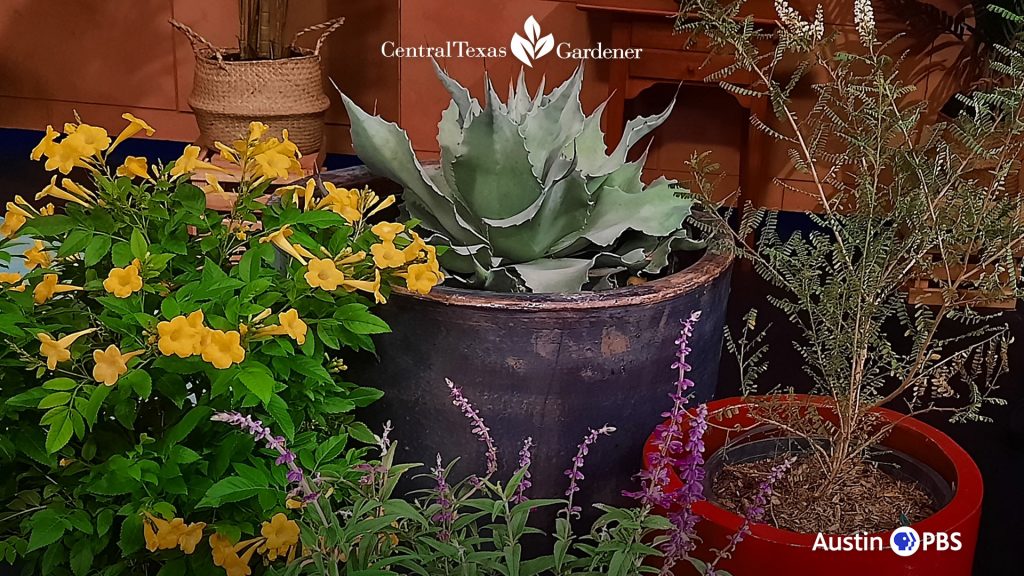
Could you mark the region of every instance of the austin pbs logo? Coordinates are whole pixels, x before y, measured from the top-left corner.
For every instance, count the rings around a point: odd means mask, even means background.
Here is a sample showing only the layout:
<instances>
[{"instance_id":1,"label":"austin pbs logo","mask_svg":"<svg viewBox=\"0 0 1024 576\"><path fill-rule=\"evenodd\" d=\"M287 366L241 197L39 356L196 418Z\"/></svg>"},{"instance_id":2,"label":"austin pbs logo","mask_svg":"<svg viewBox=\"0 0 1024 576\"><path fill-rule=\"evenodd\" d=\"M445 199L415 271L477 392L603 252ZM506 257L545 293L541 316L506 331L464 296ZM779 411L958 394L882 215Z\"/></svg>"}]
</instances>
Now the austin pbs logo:
<instances>
[{"instance_id":1,"label":"austin pbs logo","mask_svg":"<svg viewBox=\"0 0 1024 576\"><path fill-rule=\"evenodd\" d=\"M946 533L942 532L924 532L920 534L912 527L901 527L890 534L889 542L892 551L900 557L909 557L921 550L927 551L931 550L940 551L959 551L962 547L959 532Z\"/></svg>"}]
</instances>

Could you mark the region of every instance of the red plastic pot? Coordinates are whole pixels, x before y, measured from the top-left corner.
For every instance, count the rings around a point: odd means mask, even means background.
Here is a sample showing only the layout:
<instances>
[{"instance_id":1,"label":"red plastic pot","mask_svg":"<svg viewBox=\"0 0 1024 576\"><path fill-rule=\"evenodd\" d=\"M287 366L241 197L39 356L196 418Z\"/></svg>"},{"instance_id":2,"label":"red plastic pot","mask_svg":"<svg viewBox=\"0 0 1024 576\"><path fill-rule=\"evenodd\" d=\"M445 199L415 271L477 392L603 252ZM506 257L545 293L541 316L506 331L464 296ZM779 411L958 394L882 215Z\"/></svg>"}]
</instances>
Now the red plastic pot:
<instances>
[{"instance_id":1,"label":"red plastic pot","mask_svg":"<svg viewBox=\"0 0 1024 576\"><path fill-rule=\"evenodd\" d=\"M762 524L752 526L750 534L739 545L732 557L719 563L719 567L739 576L970 576L977 539L983 493L983 481L979 470L968 454L944 433L920 421L887 409L878 409L878 414L897 425L882 444L911 456L931 468L953 487L953 496L950 502L933 515L911 526L919 533L958 533L962 546L958 551L919 548L911 557L900 557L889 548L891 532L869 534L881 537L885 549L872 551L834 551L813 549L818 534L797 533ZM744 520L707 500L694 505L694 512L701 517L696 533L702 540L694 556L701 559L714 558L713 549L723 549L731 535L738 531ZM730 432L721 428L749 428L757 423L747 409L750 399L730 398L709 403L708 409L713 414L732 407L734 413L714 422L705 435L706 458L723 448L730 439ZM834 419L835 415L828 406L831 399L803 395L785 396L785 400L815 406L824 417ZM644 463L655 449L653 433L644 447ZM670 490L682 485L674 471L670 471Z\"/></svg>"}]
</instances>

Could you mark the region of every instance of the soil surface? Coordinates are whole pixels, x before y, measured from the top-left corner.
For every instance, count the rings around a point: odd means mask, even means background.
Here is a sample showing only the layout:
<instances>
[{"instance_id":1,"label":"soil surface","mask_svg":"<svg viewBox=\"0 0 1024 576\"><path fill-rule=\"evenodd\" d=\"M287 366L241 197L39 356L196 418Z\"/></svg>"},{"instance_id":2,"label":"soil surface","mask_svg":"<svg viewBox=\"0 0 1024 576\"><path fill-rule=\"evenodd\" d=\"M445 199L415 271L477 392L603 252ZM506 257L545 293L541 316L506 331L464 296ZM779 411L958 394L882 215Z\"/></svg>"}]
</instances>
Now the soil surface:
<instances>
[{"instance_id":1,"label":"soil surface","mask_svg":"<svg viewBox=\"0 0 1024 576\"><path fill-rule=\"evenodd\" d=\"M931 497L916 483L899 480L868 462L857 462L827 493L822 490L826 483L826 473L814 456L805 455L798 458L791 469L775 486L763 522L779 528L802 533L850 534L891 530L907 523L915 523L935 513ZM714 501L726 509L742 515L756 493L759 485L783 459L782 455L760 461L725 465L713 482Z\"/></svg>"}]
</instances>

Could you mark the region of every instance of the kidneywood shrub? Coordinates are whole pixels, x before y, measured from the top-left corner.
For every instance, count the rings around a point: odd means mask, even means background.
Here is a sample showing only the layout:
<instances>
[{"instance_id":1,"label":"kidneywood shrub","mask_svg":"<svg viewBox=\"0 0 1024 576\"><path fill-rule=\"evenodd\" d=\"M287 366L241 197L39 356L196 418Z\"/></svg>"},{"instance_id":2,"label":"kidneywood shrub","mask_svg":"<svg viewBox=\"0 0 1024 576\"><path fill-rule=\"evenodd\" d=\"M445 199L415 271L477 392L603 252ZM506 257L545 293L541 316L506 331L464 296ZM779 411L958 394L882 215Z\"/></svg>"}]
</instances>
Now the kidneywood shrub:
<instances>
[{"instance_id":1,"label":"kidneywood shrub","mask_svg":"<svg viewBox=\"0 0 1024 576\"><path fill-rule=\"evenodd\" d=\"M350 441L372 442L375 438L351 413L382 394L346 381L344 350L374 350L371 336L389 329L370 309L385 302L394 284L425 293L442 280L434 250L402 223L368 221L395 200L314 181L270 191L272 182L297 173L299 153L286 134L270 138L266 126L255 122L238 143L218 145L225 169L200 158L200 148L191 145L171 164L130 156L115 167L111 155L125 139L154 129L127 113L128 126L113 140L104 129L78 122L66 124L62 133L50 128L31 156L56 173L36 199L62 200L63 207L39 206L20 197L8 204L0 233L0 266L17 259L25 272L0 272L0 557L0 563L14 563L24 574L239 574L203 533L216 533L235 542L240 534L261 531L265 539L253 550L270 566L287 556L292 510L304 504L289 495L302 479L253 453L254 439L230 433L209 419L218 412L243 409L272 424L291 448L285 458L320 478L357 478L365 449ZM196 170L207 173L205 192L224 192L216 176L227 169L240 178L235 205L227 215L207 209L204 191L190 182ZM27 239L28 251L10 257L8 248Z\"/></svg>"},{"instance_id":2,"label":"kidneywood shrub","mask_svg":"<svg viewBox=\"0 0 1024 576\"><path fill-rule=\"evenodd\" d=\"M854 29L846 36L826 32L821 6L810 21L784 0L776 0L777 26L767 31L744 13L745 1L684 0L677 29L702 37L733 62L708 77L743 98L763 98L770 101L773 118L753 118L754 125L783 145L819 207L808 215L813 229L788 235L779 233L775 213L747 207L734 238L738 253L750 258L758 272L782 293L771 300L799 330L795 345L816 393L828 397L838 422L819 422L805 411L790 415L769 399L758 414L782 428L815 439L811 444L828 475L818 496L827 502L894 424L879 421L875 408L895 403L907 413L945 412L955 421L984 420L983 408L1004 402L993 393L1006 369L1011 336L1005 322L987 309L992 303L1020 298L1020 258L1024 251L1024 200L1020 188L1020 160L1024 147L1024 56L1019 45L996 47L987 78L969 93L957 96L962 112L948 121L931 122L927 103L900 73L903 56L877 34L871 1L859 0L853 4ZM764 335L745 338L757 328L749 325L741 342L731 341L729 346L740 353L746 386L763 373ZM692 161L698 195L713 205L715 167L701 154ZM908 285L930 286L930 299L907 298ZM752 79L747 88L730 83L738 74ZM806 88L813 97L802 107L796 98ZM1019 24L1022 18L994 9Z\"/></svg>"}]
</instances>

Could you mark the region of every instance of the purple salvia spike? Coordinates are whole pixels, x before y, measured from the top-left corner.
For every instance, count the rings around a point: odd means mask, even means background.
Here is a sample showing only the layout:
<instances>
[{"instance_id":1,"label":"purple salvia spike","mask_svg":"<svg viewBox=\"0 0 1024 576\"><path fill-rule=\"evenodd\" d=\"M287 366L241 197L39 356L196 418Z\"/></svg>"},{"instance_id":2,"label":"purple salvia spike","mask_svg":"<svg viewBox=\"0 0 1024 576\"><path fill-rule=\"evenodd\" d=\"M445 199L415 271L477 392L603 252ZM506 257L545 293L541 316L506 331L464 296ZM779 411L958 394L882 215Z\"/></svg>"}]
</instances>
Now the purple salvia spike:
<instances>
[{"instance_id":1,"label":"purple salvia spike","mask_svg":"<svg viewBox=\"0 0 1024 576\"><path fill-rule=\"evenodd\" d=\"M498 465L497 455L498 451L488 428L479 414L469 401L465 398L462 392L450 379L445 379L450 391L453 405L459 408L472 425L472 431L486 447L487 469L488 478L497 471Z\"/></svg>"},{"instance_id":2,"label":"purple salvia spike","mask_svg":"<svg viewBox=\"0 0 1024 576\"><path fill-rule=\"evenodd\" d=\"M590 446L594 444L601 435L609 435L617 430L613 427L606 425L599 429L591 429L590 432L584 439L578 447L577 453L572 460L573 466L565 471L565 475L570 479L569 484L565 494L568 498L568 503L566 509L567 517L577 516L581 510L580 508L572 505L573 495L580 490L578 481L584 479L584 476L580 470L584 467L585 458L589 451Z\"/></svg>"},{"instance_id":3,"label":"purple salvia spike","mask_svg":"<svg viewBox=\"0 0 1024 576\"><path fill-rule=\"evenodd\" d=\"M518 471L525 470L521 481L512 500L512 501L517 504L527 501L526 493L532 485L531 476L529 469L532 459L531 450L533 446L533 442L532 437L527 437L524 442L522 448L519 453Z\"/></svg>"}]
</instances>

